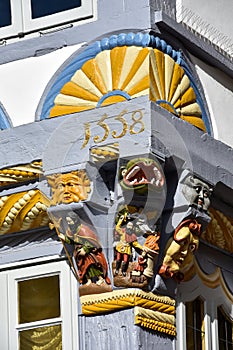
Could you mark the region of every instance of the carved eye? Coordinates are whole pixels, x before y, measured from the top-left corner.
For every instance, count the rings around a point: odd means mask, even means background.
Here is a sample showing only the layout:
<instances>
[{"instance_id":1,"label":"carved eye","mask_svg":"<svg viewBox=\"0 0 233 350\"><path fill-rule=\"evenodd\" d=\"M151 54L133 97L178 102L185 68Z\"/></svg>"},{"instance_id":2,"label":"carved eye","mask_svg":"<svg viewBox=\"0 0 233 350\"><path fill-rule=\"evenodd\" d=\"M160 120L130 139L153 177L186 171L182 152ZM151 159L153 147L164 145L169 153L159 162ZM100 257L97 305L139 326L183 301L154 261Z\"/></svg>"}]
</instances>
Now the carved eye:
<instances>
[{"instance_id":1,"label":"carved eye","mask_svg":"<svg viewBox=\"0 0 233 350\"><path fill-rule=\"evenodd\" d=\"M63 189L65 187L64 184L61 183L57 185L58 190L59 189Z\"/></svg>"},{"instance_id":2,"label":"carved eye","mask_svg":"<svg viewBox=\"0 0 233 350\"><path fill-rule=\"evenodd\" d=\"M195 189L198 194L201 192L201 186L196 186Z\"/></svg>"},{"instance_id":3,"label":"carved eye","mask_svg":"<svg viewBox=\"0 0 233 350\"><path fill-rule=\"evenodd\" d=\"M189 250L192 252L194 252L197 248L196 244L194 243L193 243L189 245Z\"/></svg>"},{"instance_id":4,"label":"carved eye","mask_svg":"<svg viewBox=\"0 0 233 350\"><path fill-rule=\"evenodd\" d=\"M179 242L180 246L184 246L188 243L187 239L185 239Z\"/></svg>"},{"instance_id":5,"label":"carved eye","mask_svg":"<svg viewBox=\"0 0 233 350\"><path fill-rule=\"evenodd\" d=\"M122 173L122 177L123 176L127 173L127 169L123 169L121 173Z\"/></svg>"}]
</instances>

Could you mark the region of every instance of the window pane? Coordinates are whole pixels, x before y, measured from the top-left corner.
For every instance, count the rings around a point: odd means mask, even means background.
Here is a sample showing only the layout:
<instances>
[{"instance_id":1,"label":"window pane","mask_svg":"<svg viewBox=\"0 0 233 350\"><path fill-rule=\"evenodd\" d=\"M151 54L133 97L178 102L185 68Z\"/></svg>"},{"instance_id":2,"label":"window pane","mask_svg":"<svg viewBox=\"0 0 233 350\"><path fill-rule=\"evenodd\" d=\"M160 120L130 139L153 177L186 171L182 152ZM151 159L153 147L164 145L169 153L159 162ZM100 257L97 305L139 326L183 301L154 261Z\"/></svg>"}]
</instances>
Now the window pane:
<instances>
[{"instance_id":1,"label":"window pane","mask_svg":"<svg viewBox=\"0 0 233 350\"><path fill-rule=\"evenodd\" d=\"M59 281L59 276L57 275L55 276L32 279L24 281L18 282L19 302L19 323L23 323L37 321L50 318L59 317L60 315L60 304Z\"/></svg>"},{"instance_id":2,"label":"window pane","mask_svg":"<svg viewBox=\"0 0 233 350\"><path fill-rule=\"evenodd\" d=\"M233 323L228 319L227 318L220 308L218 308L218 328L219 346L219 350L233 350Z\"/></svg>"},{"instance_id":3,"label":"window pane","mask_svg":"<svg viewBox=\"0 0 233 350\"><path fill-rule=\"evenodd\" d=\"M11 15L10 0L0 0L0 27L3 27L8 26L12 24L11 19Z\"/></svg>"},{"instance_id":4,"label":"window pane","mask_svg":"<svg viewBox=\"0 0 233 350\"><path fill-rule=\"evenodd\" d=\"M81 0L31 0L32 15L32 19L33 19L53 14L68 10L70 10L81 6ZM65 17L64 20L65 22Z\"/></svg>"},{"instance_id":5,"label":"window pane","mask_svg":"<svg viewBox=\"0 0 233 350\"><path fill-rule=\"evenodd\" d=\"M61 326L59 325L55 325L57 326L52 326L35 328L30 330L21 331L19 336L20 350L46 349L57 350L61 350L62 348L62 339Z\"/></svg>"},{"instance_id":6,"label":"window pane","mask_svg":"<svg viewBox=\"0 0 233 350\"><path fill-rule=\"evenodd\" d=\"M199 299L194 300L194 301L186 303L186 336L187 350L198 350L205 349L204 338L204 306L203 302Z\"/></svg>"}]
</instances>

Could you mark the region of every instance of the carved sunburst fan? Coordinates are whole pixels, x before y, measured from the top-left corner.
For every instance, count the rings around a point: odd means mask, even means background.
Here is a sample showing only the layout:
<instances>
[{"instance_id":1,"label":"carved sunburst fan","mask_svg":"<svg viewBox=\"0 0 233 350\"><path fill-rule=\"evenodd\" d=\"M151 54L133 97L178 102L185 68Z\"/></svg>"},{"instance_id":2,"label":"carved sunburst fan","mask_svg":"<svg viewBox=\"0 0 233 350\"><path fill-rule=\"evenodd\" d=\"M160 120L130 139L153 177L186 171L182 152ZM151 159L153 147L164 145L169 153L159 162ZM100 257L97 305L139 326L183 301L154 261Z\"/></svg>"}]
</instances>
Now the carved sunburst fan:
<instances>
[{"instance_id":1,"label":"carved sunburst fan","mask_svg":"<svg viewBox=\"0 0 233 350\"><path fill-rule=\"evenodd\" d=\"M152 44L157 47L149 47L149 41L145 44L143 35L136 41L137 34L125 35L123 40L120 35L111 37L103 42L96 42L94 46L85 50L72 61L62 72L55 81L44 101L41 118L55 117L92 109L141 96L149 95L150 99L178 117L187 121L206 132L206 117L200 96L193 79L182 58L164 42L161 51L157 42L163 43L160 39L153 37L156 43ZM110 42L113 38L114 44ZM151 41L151 36L147 35ZM130 40L126 41L129 36Z\"/></svg>"},{"instance_id":2,"label":"carved sunburst fan","mask_svg":"<svg viewBox=\"0 0 233 350\"><path fill-rule=\"evenodd\" d=\"M177 116L204 130L205 128L200 107L196 101L196 96L189 79L182 68L168 55L156 49L131 46L123 46L101 52L94 58L84 63L81 69L77 70L69 82L64 85L54 101L54 106L49 113L51 117L68 114L103 106L145 95L150 95L150 99L154 101Z\"/></svg>"}]
</instances>

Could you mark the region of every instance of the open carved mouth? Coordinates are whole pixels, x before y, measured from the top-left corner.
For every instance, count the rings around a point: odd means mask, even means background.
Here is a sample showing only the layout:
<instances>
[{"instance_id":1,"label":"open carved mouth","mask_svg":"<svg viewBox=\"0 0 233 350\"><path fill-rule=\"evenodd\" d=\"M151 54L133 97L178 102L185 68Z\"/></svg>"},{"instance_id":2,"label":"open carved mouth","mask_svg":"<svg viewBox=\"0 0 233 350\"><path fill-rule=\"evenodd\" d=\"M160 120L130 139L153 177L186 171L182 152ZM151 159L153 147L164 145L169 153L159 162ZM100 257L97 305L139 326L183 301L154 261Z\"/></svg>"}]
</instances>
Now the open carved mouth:
<instances>
[{"instance_id":1,"label":"open carved mouth","mask_svg":"<svg viewBox=\"0 0 233 350\"><path fill-rule=\"evenodd\" d=\"M180 258L175 259L176 264L179 266L181 266L183 264L184 260L184 259L180 257Z\"/></svg>"},{"instance_id":2,"label":"open carved mouth","mask_svg":"<svg viewBox=\"0 0 233 350\"><path fill-rule=\"evenodd\" d=\"M132 167L126 171L123 177L123 180L126 185L129 186L147 185L150 184L156 187L162 187L164 183L164 178L161 172L155 164L155 163L151 162L150 164L147 164L143 162L139 162L135 164Z\"/></svg>"}]
</instances>

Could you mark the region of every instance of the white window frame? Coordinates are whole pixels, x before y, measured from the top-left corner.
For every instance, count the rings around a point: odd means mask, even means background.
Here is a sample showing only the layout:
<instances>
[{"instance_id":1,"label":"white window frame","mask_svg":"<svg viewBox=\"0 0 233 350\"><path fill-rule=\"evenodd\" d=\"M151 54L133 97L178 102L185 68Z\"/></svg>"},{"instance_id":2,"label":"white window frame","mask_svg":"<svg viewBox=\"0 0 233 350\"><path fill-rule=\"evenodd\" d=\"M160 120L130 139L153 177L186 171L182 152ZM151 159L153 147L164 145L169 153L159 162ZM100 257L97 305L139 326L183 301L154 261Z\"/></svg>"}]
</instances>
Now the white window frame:
<instances>
[{"instance_id":1,"label":"white window frame","mask_svg":"<svg viewBox=\"0 0 233 350\"><path fill-rule=\"evenodd\" d=\"M32 19L31 6L31 0L23 0L22 2L23 26L23 32L27 32L35 30L69 22L82 19L83 18L88 17L93 15L93 11L92 0L82 0L82 4L80 7L65 11L34 19Z\"/></svg>"},{"instance_id":2,"label":"white window frame","mask_svg":"<svg viewBox=\"0 0 233 350\"><path fill-rule=\"evenodd\" d=\"M12 24L8 26L0 28L0 38L15 37L20 33L24 33L26 34L31 32L65 24L71 22L77 21L94 16L94 7L93 0L82 0L82 6L69 10L38 18L32 20L31 5L31 0L10 0L11 11L12 19Z\"/></svg>"},{"instance_id":3,"label":"white window frame","mask_svg":"<svg viewBox=\"0 0 233 350\"><path fill-rule=\"evenodd\" d=\"M178 302L177 304L176 311L176 315L177 335L177 345L179 349L180 347L181 346L182 346L182 350L186 350L187 348L186 325L186 306L184 302ZM212 349L210 344L211 344L211 328L210 318L208 314L206 313L206 309L207 305L205 300L203 300L204 304L204 320L205 344L205 349L208 350ZM197 298L193 299L194 300Z\"/></svg>"},{"instance_id":4,"label":"white window frame","mask_svg":"<svg viewBox=\"0 0 233 350\"><path fill-rule=\"evenodd\" d=\"M16 35L20 32L22 31L22 19L21 12L22 14L21 3L18 1L10 0L11 12L11 21L12 21L11 25L3 27L0 27L0 38Z\"/></svg>"},{"instance_id":5,"label":"white window frame","mask_svg":"<svg viewBox=\"0 0 233 350\"><path fill-rule=\"evenodd\" d=\"M229 317L233 318L233 314L232 301L228 297L224 290L220 285L217 287L212 289L204 285L197 275L190 282L186 282L182 283L178 286L177 295L176 316L177 334L176 343L177 349L187 350L186 341L186 310L185 303L192 301L199 297L201 297L204 302L204 318L205 340L205 350L219 350L218 339L218 332L217 309L220 306L224 306L224 310Z\"/></svg>"},{"instance_id":6,"label":"white window frame","mask_svg":"<svg viewBox=\"0 0 233 350\"><path fill-rule=\"evenodd\" d=\"M19 331L24 329L40 327L61 324L62 330L62 349L65 350L78 349L78 289L77 282L66 261L56 261L10 270L0 274L0 280L1 286L0 297L3 302L0 308L3 330L0 326L0 332L1 346L5 349L14 350L19 349ZM18 282L31 279L47 277L59 274L60 288L60 309L61 313L60 317L56 318L21 324L18 323Z\"/></svg>"}]
</instances>

